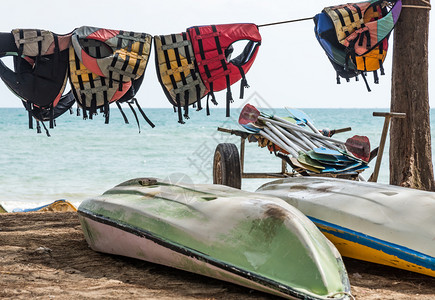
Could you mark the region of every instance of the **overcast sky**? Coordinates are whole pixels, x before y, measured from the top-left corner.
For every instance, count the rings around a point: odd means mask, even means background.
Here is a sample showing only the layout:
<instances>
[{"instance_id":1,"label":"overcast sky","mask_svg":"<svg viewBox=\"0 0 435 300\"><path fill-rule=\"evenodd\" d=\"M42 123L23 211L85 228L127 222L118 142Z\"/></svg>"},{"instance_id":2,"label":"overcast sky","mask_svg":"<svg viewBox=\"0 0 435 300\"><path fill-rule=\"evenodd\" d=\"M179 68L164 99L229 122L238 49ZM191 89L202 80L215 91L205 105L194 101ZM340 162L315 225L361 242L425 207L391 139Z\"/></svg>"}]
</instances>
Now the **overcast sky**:
<instances>
[{"instance_id":1,"label":"overcast sky","mask_svg":"<svg viewBox=\"0 0 435 300\"><path fill-rule=\"evenodd\" d=\"M1 32L8 32L15 28L36 28L50 30L59 34L71 32L75 28L84 25L149 33L153 35L179 33L191 26L232 23L251 23L260 24L314 16L326 6L345 3L349 1L296 1L282 0L276 1L218 0L151 1L139 0L120 1L108 0L102 1L78 0L72 1L24 0L19 2L11 1L2 1ZM336 85L335 72L314 36L314 23L310 20L301 22L267 27L259 29L263 39L257 58L247 76L250 87L245 93L245 98L257 91L272 107L281 107L288 106L306 108L352 108L359 107L382 108L390 106L391 84L392 36L390 40L390 47L385 64L386 75L380 77L380 84L374 85L372 73L368 77L372 92L368 93L363 81L346 83L343 79L341 85ZM170 107L155 74L154 56L153 52L145 74L145 79L137 98L143 107ZM20 101L0 81L0 107L21 107ZM429 60L430 96L435 88L433 69L435 62L435 55L430 55ZM434 54L434 14L431 12L432 22L430 27L429 51ZM225 90L216 94L224 104ZM233 85L234 95L238 95L239 83Z\"/></svg>"}]
</instances>

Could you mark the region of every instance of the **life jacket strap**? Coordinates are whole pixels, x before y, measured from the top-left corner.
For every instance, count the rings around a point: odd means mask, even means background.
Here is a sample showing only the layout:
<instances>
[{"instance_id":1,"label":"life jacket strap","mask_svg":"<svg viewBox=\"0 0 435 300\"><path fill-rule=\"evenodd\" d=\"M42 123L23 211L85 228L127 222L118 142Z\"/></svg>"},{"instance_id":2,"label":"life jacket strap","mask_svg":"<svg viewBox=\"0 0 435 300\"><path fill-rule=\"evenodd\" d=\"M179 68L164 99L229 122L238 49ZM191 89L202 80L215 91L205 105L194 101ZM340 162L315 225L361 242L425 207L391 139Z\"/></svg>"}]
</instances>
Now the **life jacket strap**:
<instances>
[{"instance_id":1,"label":"life jacket strap","mask_svg":"<svg viewBox=\"0 0 435 300\"><path fill-rule=\"evenodd\" d=\"M210 90L208 94L209 94L211 98L211 102L215 105L218 105L218 101L217 103L214 93L213 84L213 82L211 82L209 83L210 87Z\"/></svg>"},{"instance_id":2,"label":"life jacket strap","mask_svg":"<svg viewBox=\"0 0 435 300\"><path fill-rule=\"evenodd\" d=\"M178 48L185 47L190 45L190 42L186 39L182 40L184 41L175 42L171 44L167 45L162 45L162 50L166 50ZM184 34L183 37L184 39Z\"/></svg>"},{"instance_id":3,"label":"life jacket strap","mask_svg":"<svg viewBox=\"0 0 435 300\"><path fill-rule=\"evenodd\" d=\"M121 68L116 67L116 63L114 67L111 66L111 65L107 68L110 72L115 72L119 74L121 78L119 81L122 81L124 76L132 79L136 78L136 75L131 73L131 72L126 71ZM113 77L113 73L112 74L112 79ZM128 59L125 60L128 61ZM122 90L122 85L121 88Z\"/></svg>"},{"instance_id":4,"label":"life jacket strap","mask_svg":"<svg viewBox=\"0 0 435 300\"><path fill-rule=\"evenodd\" d=\"M53 129L55 125L54 122L54 107L52 102L49 107L49 125L50 129Z\"/></svg>"},{"instance_id":5,"label":"life jacket strap","mask_svg":"<svg viewBox=\"0 0 435 300\"><path fill-rule=\"evenodd\" d=\"M240 87L240 94L239 98L242 99L244 98L244 90L245 88L249 88L245 74L245 73L242 66L237 66L239 70L242 77Z\"/></svg>"},{"instance_id":6,"label":"life jacket strap","mask_svg":"<svg viewBox=\"0 0 435 300\"><path fill-rule=\"evenodd\" d=\"M189 90L184 88L188 86L188 85L184 69L182 64L180 55L179 50L179 48L174 48L173 50L174 52L178 68L176 69L180 75L182 81L182 85L183 91L180 91L176 94L180 95L178 97L179 100L181 94L184 92L184 117L185 119L189 119L188 113L189 99ZM177 42L176 35L172 34L171 36L173 44ZM175 86L173 91L178 90ZM190 66L186 71L189 70L190 73ZM189 64L193 67L194 67L193 64ZM178 109L181 110L181 107ZM181 106L181 102L180 100L180 104Z\"/></svg>"},{"instance_id":7,"label":"life jacket strap","mask_svg":"<svg viewBox=\"0 0 435 300\"><path fill-rule=\"evenodd\" d=\"M191 55L190 51L189 46L192 43L188 40L186 31L182 33L184 50L185 52L188 65L193 65L193 69L190 69L190 74L193 80L192 82L195 82L196 100L198 104L197 112L198 111L202 109L201 102L201 89L200 84L202 83L198 77L197 75L197 71L199 75L199 73L198 66L196 60L192 60L192 58L193 52Z\"/></svg>"},{"instance_id":8,"label":"life jacket strap","mask_svg":"<svg viewBox=\"0 0 435 300\"><path fill-rule=\"evenodd\" d=\"M104 96L104 107L103 112L105 119L105 124L108 124L109 123L110 111L109 102L107 98L107 93L105 98Z\"/></svg>"},{"instance_id":9,"label":"life jacket strap","mask_svg":"<svg viewBox=\"0 0 435 300\"><path fill-rule=\"evenodd\" d=\"M225 70L213 76L208 77L206 81L210 84L211 83L214 81L218 78L229 75L232 72L228 69L226 70Z\"/></svg>"},{"instance_id":10,"label":"life jacket strap","mask_svg":"<svg viewBox=\"0 0 435 300\"><path fill-rule=\"evenodd\" d=\"M177 108L178 114L178 119L179 117L178 123L182 124L186 123L183 120L181 104L180 98L180 94L177 94L176 97Z\"/></svg>"},{"instance_id":11,"label":"life jacket strap","mask_svg":"<svg viewBox=\"0 0 435 300\"><path fill-rule=\"evenodd\" d=\"M131 101L127 101L127 103L129 106L131 110L132 111L137 123L139 133L141 133L139 120L137 116L137 114L134 109L132 105L131 106Z\"/></svg>"},{"instance_id":12,"label":"life jacket strap","mask_svg":"<svg viewBox=\"0 0 435 300\"><path fill-rule=\"evenodd\" d=\"M209 103L210 93L207 94L206 107L206 115L209 116L210 114Z\"/></svg>"},{"instance_id":13,"label":"life jacket strap","mask_svg":"<svg viewBox=\"0 0 435 300\"><path fill-rule=\"evenodd\" d=\"M20 41L18 49L18 57L21 57L23 55L24 47L24 43L25 43L23 39L24 39L24 32L21 28L21 30L19 30L19 41ZM20 70L21 68L21 59L17 59L17 70ZM21 42L22 41L24 42Z\"/></svg>"},{"instance_id":14,"label":"life jacket strap","mask_svg":"<svg viewBox=\"0 0 435 300\"><path fill-rule=\"evenodd\" d=\"M124 120L125 124L129 124L128 120L119 102L117 101L116 100L116 104Z\"/></svg>"},{"instance_id":15,"label":"life jacket strap","mask_svg":"<svg viewBox=\"0 0 435 300\"><path fill-rule=\"evenodd\" d=\"M380 69L380 73L381 75L385 75L383 64L383 61L381 60L379 60Z\"/></svg>"},{"instance_id":16,"label":"life jacket strap","mask_svg":"<svg viewBox=\"0 0 435 300\"><path fill-rule=\"evenodd\" d=\"M27 101L25 103L23 100L23 102L25 105L25 107L28 113L28 121L29 129L33 129L33 122L32 109L32 105L31 103Z\"/></svg>"},{"instance_id":17,"label":"life jacket strap","mask_svg":"<svg viewBox=\"0 0 435 300\"><path fill-rule=\"evenodd\" d=\"M367 81L366 76L364 73L365 72L361 72L362 77L365 83L367 89L369 93L370 91L371 93L371 90L369 86Z\"/></svg>"},{"instance_id":18,"label":"life jacket strap","mask_svg":"<svg viewBox=\"0 0 435 300\"><path fill-rule=\"evenodd\" d=\"M46 133L47 137L50 137L51 136L43 121L41 121L43 127ZM37 127L39 127L39 131L36 132L41 133L41 126L40 128L39 124L37 124ZM39 123L38 121L37 123Z\"/></svg>"},{"instance_id":19,"label":"life jacket strap","mask_svg":"<svg viewBox=\"0 0 435 300\"><path fill-rule=\"evenodd\" d=\"M155 127L154 123L147 117L144 111L143 111L136 98L131 99L134 101L138 109L143 117L149 125L153 128Z\"/></svg>"},{"instance_id":20,"label":"life jacket strap","mask_svg":"<svg viewBox=\"0 0 435 300\"><path fill-rule=\"evenodd\" d=\"M177 98L179 102L179 93L174 90L178 90L178 86L173 73L169 75L173 90L176 95L176 100L175 102L178 108ZM163 52L165 59L166 66L168 71L171 70L171 62L169 58L169 56L168 49L164 49ZM166 45L166 41L165 36L161 35L160 38L162 45L162 47ZM179 123L183 124L182 118L179 117Z\"/></svg>"},{"instance_id":21,"label":"life jacket strap","mask_svg":"<svg viewBox=\"0 0 435 300\"><path fill-rule=\"evenodd\" d=\"M38 134L42 133L40 123L37 119L36 123L36 127L37 131Z\"/></svg>"},{"instance_id":22,"label":"life jacket strap","mask_svg":"<svg viewBox=\"0 0 435 300\"><path fill-rule=\"evenodd\" d=\"M200 88L199 84L195 86L196 90L197 98L197 103L198 103L197 107L197 111L203 110L202 109L201 100L200 89Z\"/></svg>"},{"instance_id":23,"label":"life jacket strap","mask_svg":"<svg viewBox=\"0 0 435 300\"><path fill-rule=\"evenodd\" d=\"M230 86L230 79L229 75L226 75L227 92L226 97L226 117L230 117L230 104L234 102L233 97L232 99L232 94Z\"/></svg>"},{"instance_id":24,"label":"life jacket strap","mask_svg":"<svg viewBox=\"0 0 435 300\"><path fill-rule=\"evenodd\" d=\"M222 53L219 54L210 58L206 59L197 60L198 67L199 66L204 66L214 62L225 60L225 55Z\"/></svg>"},{"instance_id":25,"label":"life jacket strap","mask_svg":"<svg viewBox=\"0 0 435 300\"><path fill-rule=\"evenodd\" d=\"M202 35L201 34L198 27L196 25L194 28L196 34L195 38L198 42L198 46L200 54L201 60L204 61L206 60L205 54L203 46L203 39L201 38L197 38ZM217 103L214 96L213 89L213 83L208 80L210 88L210 92L209 93L212 98L212 102L217 104ZM211 73L207 64L204 64L203 67L205 72L208 79L211 77ZM216 31L215 25L214 27L213 25L214 30L212 31ZM198 60L196 60L196 63L198 67ZM208 111L207 116L211 113ZM222 50L221 52L218 54L222 54Z\"/></svg>"},{"instance_id":26,"label":"life jacket strap","mask_svg":"<svg viewBox=\"0 0 435 300\"><path fill-rule=\"evenodd\" d=\"M212 25L212 28L213 32L211 33L205 34L201 34L197 33L197 35L195 37L196 40L200 40L204 39L213 38L211 37L217 38L221 35L220 32L217 32L215 25ZM196 26L195 28L197 28Z\"/></svg>"},{"instance_id":27,"label":"life jacket strap","mask_svg":"<svg viewBox=\"0 0 435 300\"><path fill-rule=\"evenodd\" d=\"M379 83L379 79L378 74L376 70L373 71L374 79L374 83L377 84Z\"/></svg>"},{"instance_id":28,"label":"life jacket strap","mask_svg":"<svg viewBox=\"0 0 435 300\"><path fill-rule=\"evenodd\" d=\"M189 97L189 91L187 91L189 90L185 91L184 98L185 102L184 103L184 117L185 119L189 119L189 101L188 103Z\"/></svg>"}]
</instances>

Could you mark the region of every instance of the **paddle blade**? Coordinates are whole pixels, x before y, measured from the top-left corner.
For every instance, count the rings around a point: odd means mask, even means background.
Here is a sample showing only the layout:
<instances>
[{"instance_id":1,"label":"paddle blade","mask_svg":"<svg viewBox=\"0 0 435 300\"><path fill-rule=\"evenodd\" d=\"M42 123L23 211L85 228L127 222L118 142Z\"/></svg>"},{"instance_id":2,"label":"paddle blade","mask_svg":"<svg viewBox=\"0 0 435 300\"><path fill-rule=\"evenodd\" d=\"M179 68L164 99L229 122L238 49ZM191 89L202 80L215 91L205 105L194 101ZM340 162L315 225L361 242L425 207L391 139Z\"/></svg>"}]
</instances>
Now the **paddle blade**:
<instances>
[{"instance_id":1,"label":"paddle blade","mask_svg":"<svg viewBox=\"0 0 435 300\"><path fill-rule=\"evenodd\" d=\"M261 129L261 127L259 127L252 123L247 123L249 124L241 124L241 126L245 128L247 130L254 133L258 133Z\"/></svg>"},{"instance_id":2,"label":"paddle blade","mask_svg":"<svg viewBox=\"0 0 435 300\"><path fill-rule=\"evenodd\" d=\"M292 108L287 108L286 106L286 110L291 114L294 119L295 117L295 119L305 123L308 122L312 123L312 121L308 115L304 112L301 110L296 109Z\"/></svg>"},{"instance_id":3,"label":"paddle blade","mask_svg":"<svg viewBox=\"0 0 435 300\"><path fill-rule=\"evenodd\" d=\"M260 113L253 105L247 104L243 107L243 108L240 114L239 119L239 124L244 125L248 124L249 123L255 123L260 115Z\"/></svg>"},{"instance_id":4,"label":"paddle blade","mask_svg":"<svg viewBox=\"0 0 435 300\"><path fill-rule=\"evenodd\" d=\"M350 152L356 157L366 162L368 162L368 161L370 157L370 143L368 138L369 137L356 135L351 138L347 139L345 145L348 151Z\"/></svg>"}]
</instances>

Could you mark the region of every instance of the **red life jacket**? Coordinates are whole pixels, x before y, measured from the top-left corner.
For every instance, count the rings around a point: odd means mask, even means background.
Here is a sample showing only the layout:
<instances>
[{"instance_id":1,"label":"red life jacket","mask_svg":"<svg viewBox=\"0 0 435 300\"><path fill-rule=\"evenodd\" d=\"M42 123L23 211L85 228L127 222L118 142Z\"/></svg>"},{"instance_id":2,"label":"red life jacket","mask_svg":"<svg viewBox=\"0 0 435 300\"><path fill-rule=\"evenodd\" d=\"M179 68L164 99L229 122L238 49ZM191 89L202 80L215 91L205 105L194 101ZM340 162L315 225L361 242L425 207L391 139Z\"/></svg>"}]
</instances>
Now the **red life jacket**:
<instances>
[{"instance_id":1,"label":"red life jacket","mask_svg":"<svg viewBox=\"0 0 435 300\"><path fill-rule=\"evenodd\" d=\"M261 37L257 25L248 23L243 24L228 24L222 25L196 26L187 29L193 48L195 58L201 78L206 87L204 95L208 94L212 97L212 101L216 103L213 92L222 90L227 88L227 117L229 117L229 108L230 102L233 102L230 86L241 79L243 79L241 87L241 98L243 98L243 89L247 84L244 73L248 72L254 61L261 43ZM241 40L246 40L250 41L239 56L230 60L228 58L233 49L231 44Z\"/></svg>"}]
</instances>

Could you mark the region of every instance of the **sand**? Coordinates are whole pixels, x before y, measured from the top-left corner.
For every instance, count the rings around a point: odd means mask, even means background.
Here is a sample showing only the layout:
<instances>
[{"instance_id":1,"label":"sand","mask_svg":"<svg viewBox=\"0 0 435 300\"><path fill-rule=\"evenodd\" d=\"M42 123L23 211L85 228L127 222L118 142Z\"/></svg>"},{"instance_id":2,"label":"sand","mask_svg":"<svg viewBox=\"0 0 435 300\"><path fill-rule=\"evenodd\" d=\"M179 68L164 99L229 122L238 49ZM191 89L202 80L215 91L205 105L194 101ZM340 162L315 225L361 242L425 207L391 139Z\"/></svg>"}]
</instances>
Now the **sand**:
<instances>
[{"instance_id":1,"label":"sand","mask_svg":"<svg viewBox=\"0 0 435 300\"><path fill-rule=\"evenodd\" d=\"M0 298L11 299L169 299L232 299L236 300L251 299L279 299L273 296L217 280L138 260L94 252L88 246L84 238L76 213L68 212L59 213L47 212L37 213L16 213L0 214ZM353 293L356 299L435 299L435 278L387 267L349 259L344 259L348 271Z\"/></svg>"}]
</instances>

